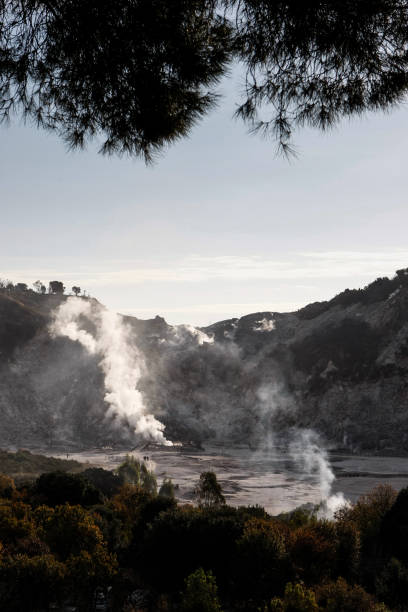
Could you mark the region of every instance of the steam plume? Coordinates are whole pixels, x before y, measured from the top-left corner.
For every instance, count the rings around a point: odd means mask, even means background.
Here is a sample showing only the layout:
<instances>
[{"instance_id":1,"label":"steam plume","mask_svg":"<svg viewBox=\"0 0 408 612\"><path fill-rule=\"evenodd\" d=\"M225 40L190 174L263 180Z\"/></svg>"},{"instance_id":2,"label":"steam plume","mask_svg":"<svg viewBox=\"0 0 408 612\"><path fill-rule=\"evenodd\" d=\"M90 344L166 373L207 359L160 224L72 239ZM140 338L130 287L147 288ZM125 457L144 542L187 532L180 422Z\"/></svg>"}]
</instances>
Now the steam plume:
<instances>
[{"instance_id":1,"label":"steam plume","mask_svg":"<svg viewBox=\"0 0 408 612\"><path fill-rule=\"evenodd\" d=\"M333 471L330 465L326 451L320 447L318 435L314 431L307 429L296 431L293 439L289 446L289 452L295 463L307 476L313 476L318 478L320 488L321 504L319 511L319 515L323 518L331 518L340 507L349 504L342 493L332 494L332 488L335 478Z\"/></svg>"},{"instance_id":2,"label":"steam plume","mask_svg":"<svg viewBox=\"0 0 408 612\"><path fill-rule=\"evenodd\" d=\"M165 445L173 445L164 436L164 425L156 419L153 415L148 413L144 404L143 397L136 387L142 373L143 360L136 347L128 343L129 331L119 315L108 311L85 300L77 298L69 298L55 311L51 331L53 336L64 336L81 344L88 353L96 355L101 358L99 364L104 374L104 379L106 393L104 398L109 407L108 414L117 418L122 422L126 421L133 427L134 433L146 439ZM94 329L93 334L87 329Z\"/></svg>"}]
</instances>

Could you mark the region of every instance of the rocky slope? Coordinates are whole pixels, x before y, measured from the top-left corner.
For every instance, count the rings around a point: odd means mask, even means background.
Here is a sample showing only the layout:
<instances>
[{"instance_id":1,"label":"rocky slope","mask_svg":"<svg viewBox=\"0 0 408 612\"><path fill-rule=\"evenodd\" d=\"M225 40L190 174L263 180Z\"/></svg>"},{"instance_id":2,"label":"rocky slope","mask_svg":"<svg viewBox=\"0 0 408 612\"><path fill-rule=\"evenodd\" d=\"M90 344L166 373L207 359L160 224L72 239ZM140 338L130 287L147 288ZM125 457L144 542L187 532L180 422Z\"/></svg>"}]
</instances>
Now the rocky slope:
<instances>
[{"instance_id":1,"label":"rocky slope","mask_svg":"<svg viewBox=\"0 0 408 612\"><path fill-rule=\"evenodd\" d=\"M330 444L357 452L395 454L408 452L408 270L400 270L393 279L378 279L363 290L347 290L327 302L312 304L294 313L257 313L221 322L200 330L185 326L171 327L160 317L146 321L130 317L123 318L131 342L137 345L144 359L143 374L139 384L147 409L166 425L166 435L172 440L248 444L253 447L270 442L283 443L292 427L310 427L321 433ZM52 312L66 297L4 290L0 292L0 444L10 446L47 446L82 447L90 445L131 444L135 439L130 428L113 426L104 398L104 379L97 356L87 354L77 342L49 336L49 324ZM94 300L93 309L103 308Z\"/></svg>"}]
</instances>

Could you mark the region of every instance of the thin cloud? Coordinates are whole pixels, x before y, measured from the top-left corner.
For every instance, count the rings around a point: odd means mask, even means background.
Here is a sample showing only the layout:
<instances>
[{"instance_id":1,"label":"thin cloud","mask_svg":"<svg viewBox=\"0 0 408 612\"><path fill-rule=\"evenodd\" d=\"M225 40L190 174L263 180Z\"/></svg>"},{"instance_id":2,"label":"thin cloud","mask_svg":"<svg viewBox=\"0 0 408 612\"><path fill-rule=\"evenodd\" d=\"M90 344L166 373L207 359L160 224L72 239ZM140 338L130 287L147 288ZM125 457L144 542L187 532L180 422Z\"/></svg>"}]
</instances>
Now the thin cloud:
<instances>
[{"instance_id":1,"label":"thin cloud","mask_svg":"<svg viewBox=\"0 0 408 612\"><path fill-rule=\"evenodd\" d=\"M379 275L392 275L398 267L408 267L408 249L395 249L387 251L376 252L350 251L300 252L281 259L258 255L248 256L208 256L192 255L183 259L166 262L119 262L113 267L111 262L102 263L97 267L79 267L75 271L75 260L63 261L61 266L41 266L34 268L30 266L14 268L11 264L0 274L0 278L9 278L16 282L33 282L38 278L47 281L56 278L62 280L68 287L72 283L78 283L91 290L99 287L122 286L151 283L198 283L221 280L226 281L282 280L287 281L299 281L298 285L307 285L304 280L345 278L350 279L357 277L370 279Z\"/></svg>"}]
</instances>

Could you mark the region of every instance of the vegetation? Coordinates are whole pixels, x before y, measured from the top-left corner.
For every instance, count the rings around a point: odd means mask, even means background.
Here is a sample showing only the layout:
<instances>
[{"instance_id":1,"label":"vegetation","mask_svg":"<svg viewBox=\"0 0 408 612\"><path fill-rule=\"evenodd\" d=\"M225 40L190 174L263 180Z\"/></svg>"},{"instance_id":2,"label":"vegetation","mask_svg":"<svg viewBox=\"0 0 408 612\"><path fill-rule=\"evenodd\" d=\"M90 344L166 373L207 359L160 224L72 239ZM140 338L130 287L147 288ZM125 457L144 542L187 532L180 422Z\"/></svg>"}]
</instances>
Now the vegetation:
<instances>
[{"instance_id":1,"label":"vegetation","mask_svg":"<svg viewBox=\"0 0 408 612\"><path fill-rule=\"evenodd\" d=\"M205 472L200 475L199 482L196 487L194 493L196 502L200 508L218 507L225 504L225 499L222 493L221 487L217 480L216 474L213 472Z\"/></svg>"},{"instance_id":2,"label":"vegetation","mask_svg":"<svg viewBox=\"0 0 408 612\"><path fill-rule=\"evenodd\" d=\"M168 498L173 499L175 498L175 487L171 479L169 478L164 478L163 482L159 490L159 496Z\"/></svg>"},{"instance_id":3,"label":"vegetation","mask_svg":"<svg viewBox=\"0 0 408 612\"><path fill-rule=\"evenodd\" d=\"M248 122L252 129L273 134L284 152L289 151L292 127L308 125L326 129L343 117L391 107L402 101L408 89L407 72L408 13L406 0L368 0L314 2L250 0L179 0L171 2L138 0L48 2L6 0L0 4L0 120L6 121L16 111L33 119L37 125L59 133L71 147L83 146L89 139L99 136L102 142L101 152L144 156L147 160L169 143L188 134L195 122L213 107L217 98L214 86L235 61L243 64L246 76L243 100L236 114Z\"/></svg>"},{"instance_id":4,"label":"vegetation","mask_svg":"<svg viewBox=\"0 0 408 612\"><path fill-rule=\"evenodd\" d=\"M15 284L11 281L7 279L0 279L0 290L9 294L23 294L36 293L44 296L47 292L46 286L39 280L32 283L33 289L30 289L26 283L20 282ZM48 294L59 295L64 295L66 288L61 281L54 280L49 282L48 289ZM81 287L74 285L71 289L72 294L78 297L81 293ZM83 296L85 296L87 292L82 291Z\"/></svg>"},{"instance_id":5,"label":"vegetation","mask_svg":"<svg viewBox=\"0 0 408 612\"><path fill-rule=\"evenodd\" d=\"M54 280L49 282L49 293L54 294L63 294L65 290L65 288L62 282Z\"/></svg>"},{"instance_id":6,"label":"vegetation","mask_svg":"<svg viewBox=\"0 0 408 612\"><path fill-rule=\"evenodd\" d=\"M138 460L134 457L130 455L127 455L125 460L117 469L117 474L123 483L139 487L149 493L156 494L157 488L157 482L154 473L148 469L145 463Z\"/></svg>"},{"instance_id":7,"label":"vegetation","mask_svg":"<svg viewBox=\"0 0 408 612\"><path fill-rule=\"evenodd\" d=\"M20 450L16 452L10 452L0 449L0 473L7 475L18 481L23 480L32 479L44 473L57 471L66 472L78 472L83 470L83 464L74 460L62 459L35 454L27 450Z\"/></svg>"},{"instance_id":8,"label":"vegetation","mask_svg":"<svg viewBox=\"0 0 408 612\"><path fill-rule=\"evenodd\" d=\"M217 589L214 577L211 572L205 573L203 569L199 568L186 579L186 588L181 600L180 610L183 612L222 612L217 597Z\"/></svg>"},{"instance_id":9,"label":"vegetation","mask_svg":"<svg viewBox=\"0 0 408 612\"><path fill-rule=\"evenodd\" d=\"M347 307L356 304L369 305L386 299L402 287L408 287L408 268L396 270L395 276L391 278L385 277L380 277L362 289L346 289L329 301L312 303L301 309L297 313L300 318L305 319L312 319L332 308L338 306Z\"/></svg>"},{"instance_id":10,"label":"vegetation","mask_svg":"<svg viewBox=\"0 0 408 612\"><path fill-rule=\"evenodd\" d=\"M32 486L18 486L7 476L0 476L0 608L10 611L38 612L70 605L82 612L91 611L97 592L111 611L131 610L134 600L149 601L148 611L220 612L225 609L234 612L379 612L405 610L408 591L408 567L406 537L406 504L408 488L398 494L387 486L379 487L352 506L343 508L332 521L320 519L313 513L300 511L272 518L260 507L233 508L223 503L178 505L171 495L158 495L147 478L142 479L142 464L128 456L118 473L139 475L137 484L125 483L119 475L93 468L87 470L88 477L57 472L41 476ZM209 480L206 472L196 487Z\"/></svg>"}]
</instances>

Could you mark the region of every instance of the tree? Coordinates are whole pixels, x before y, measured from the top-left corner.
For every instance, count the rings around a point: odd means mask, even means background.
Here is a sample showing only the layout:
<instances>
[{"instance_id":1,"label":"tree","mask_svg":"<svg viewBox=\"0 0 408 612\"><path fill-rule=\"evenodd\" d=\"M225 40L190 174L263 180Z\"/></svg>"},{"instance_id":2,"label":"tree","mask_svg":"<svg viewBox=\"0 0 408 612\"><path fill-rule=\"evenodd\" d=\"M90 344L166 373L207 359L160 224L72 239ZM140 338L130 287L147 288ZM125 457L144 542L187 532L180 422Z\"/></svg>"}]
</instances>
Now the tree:
<instances>
[{"instance_id":1,"label":"tree","mask_svg":"<svg viewBox=\"0 0 408 612\"><path fill-rule=\"evenodd\" d=\"M116 470L123 483L141 487L145 492L155 494L157 491L157 481L154 473L147 468L144 462L142 462L130 455L126 455L126 459Z\"/></svg>"},{"instance_id":2,"label":"tree","mask_svg":"<svg viewBox=\"0 0 408 612\"><path fill-rule=\"evenodd\" d=\"M18 291L22 292L26 292L28 289L28 287L26 283L24 283L20 282L15 285L15 289Z\"/></svg>"},{"instance_id":3,"label":"tree","mask_svg":"<svg viewBox=\"0 0 408 612\"><path fill-rule=\"evenodd\" d=\"M341 508L337 515L339 522L351 522L355 524L361 536L362 552L365 558L365 567L370 562L378 558L378 549L380 541L379 537L383 528L384 519L389 513L392 508L397 497L397 493L390 485L379 485L370 492L360 497L354 506Z\"/></svg>"},{"instance_id":4,"label":"tree","mask_svg":"<svg viewBox=\"0 0 408 612\"><path fill-rule=\"evenodd\" d=\"M274 134L282 150L288 153L293 127L308 125L325 129L342 118L372 110L386 109L402 101L408 90L408 9L408 0L358 0L341 2L334 0L300 2L296 0L177 0L169 3L164 0L102 0L59 2L55 1L6 0L0 4L0 101L0 120L6 121L15 110L33 118L39 126L56 131L73 147L84 146L89 139L98 136L103 140L101 152L140 155L147 160L168 144L188 134L195 122L212 108L216 100L215 85L233 62L240 61L246 72L245 96L236 113L255 130Z\"/></svg>"},{"instance_id":5,"label":"tree","mask_svg":"<svg viewBox=\"0 0 408 612\"><path fill-rule=\"evenodd\" d=\"M101 0L62 2L34 2L9 0L0 4L0 43L2 61L0 74L1 118L6 119L17 105L43 127L56 130L72 146L83 146L88 139L100 134L103 140L101 150L106 153L141 155L148 159L166 144L187 134L195 121L214 105L217 96L208 90L222 75L229 57L229 30L226 20L215 11L214 2L206 0L149 1Z\"/></svg>"},{"instance_id":6,"label":"tree","mask_svg":"<svg viewBox=\"0 0 408 612\"><path fill-rule=\"evenodd\" d=\"M238 570L236 584L237 593L245 600L252 599L261 602L280 592L287 579L291 579L288 575L288 543L290 539L288 527L282 521L253 518L246 522L242 536L238 539L236 557Z\"/></svg>"},{"instance_id":7,"label":"tree","mask_svg":"<svg viewBox=\"0 0 408 612\"><path fill-rule=\"evenodd\" d=\"M63 294L65 290L65 288L62 282L60 281L50 281L49 284L49 293L56 294Z\"/></svg>"},{"instance_id":8,"label":"tree","mask_svg":"<svg viewBox=\"0 0 408 612\"><path fill-rule=\"evenodd\" d=\"M49 506L54 506L65 503L76 504L80 504L86 506L97 504L102 501L101 492L90 482L79 474L71 474L59 471L42 474L36 481L34 489L35 494Z\"/></svg>"},{"instance_id":9,"label":"tree","mask_svg":"<svg viewBox=\"0 0 408 612\"><path fill-rule=\"evenodd\" d=\"M5 498L11 498L15 492L16 488L15 489L15 484L13 479L1 473L0 474L0 498L4 497Z\"/></svg>"},{"instance_id":10,"label":"tree","mask_svg":"<svg viewBox=\"0 0 408 612\"><path fill-rule=\"evenodd\" d=\"M206 573L202 568L200 568L188 576L184 593L182 597L180 608L182 612L221 612L221 608L217 596L217 588L215 579L211 572Z\"/></svg>"},{"instance_id":11,"label":"tree","mask_svg":"<svg viewBox=\"0 0 408 612\"><path fill-rule=\"evenodd\" d=\"M225 498L222 493L222 489L217 480L216 474L213 472L203 472L200 476L199 482L195 488L194 493L195 499L199 507L203 508L214 507L218 507L225 504Z\"/></svg>"},{"instance_id":12,"label":"tree","mask_svg":"<svg viewBox=\"0 0 408 612\"><path fill-rule=\"evenodd\" d=\"M72 288L72 292L77 296L80 294L81 290L81 288L77 286L73 286Z\"/></svg>"},{"instance_id":13,"label":"tree","mask_svg":"<svg viewBox=\"0 0 408 612\"><path fill-rule=\"evenodd\" d=\"M159 490L159 496L172 499L175 499L175 488L173 483L171 479L169 478L164 478L163 482Z\"/></svg>"},{"instance_id":14,"label":"tree","mask_svg":"<svg viewBox=\"0 0 408 612\"><path fill-rule=\"evenodd\" d=\"M408 487L406 487L399 492L394 503L383 517L381 525L381 529L380 533L384 548L389 555L396 557L404 562L408 562Z\"/></svg>"},{"instance_id":15,"label":"tree","mask_svg":"<svg viewBox=\"0 0 408 612\"><path fill-rule=\"evenodd\" d=\"M8 556L0 565L0 603L1 609L11 612L19 612L23 610L40 610L49 609L49 603L60 599L66 571L65 565L57 560L54 556L49 554L39 555L31 557L25 554L12 556Z\"/></svg>"},{"instance_id":16,"label":"tree","mask_svg":"<svg viewBox=\"0 0 408 612\"><path fill-rule=\"evenodd\" d=\"M379 599L392 607L392 609L403 609L408 599L408 567L395 558L391 558L389 562L384 567L376 579L376 594Z\"/></svg>"},{"instance_id":17,"label":"tree","mask_svg":"<svg viewBox=\"0 0 408 612\"><path fill-rule=\"evenodd\" d=\"M118 493L123 483L120 477L112 472L112 471L101 468L88 468L81 473L81 476L88 481L106 497L111 497Z\"/></svg>"},{"instance_id":18,"label":"tree","mask_svg":"<svg viewBox=\"0 0 408 612\"><path fill-rule=\"evenodd\" d=\"M318 612L319 608L316 602L316 598L314 593L312 590L308 589L301 583L291 584L293 583L288 583L285 588L284 599L274 598L269 605L265 607L264 612Z\"/></svg>"},{"instance_id":19,"label":"tree","mask_svg":"<svg viewBox=\"0 0 408 612\"><path fill-rule=\"evenodd\" d=\"M79 505L73 506L67 504L58 506L54 509L47 506L40 506L35 511L35 521L42 540L50 547L51 551L64 561L71 557L75 557L81 554L81 551L85 551L91 554L106 546L100 529L97 524L95 516Z\"/></svg>"},{"instance_id":20,"label":"tree","mask_svg":"<svg viewBox=\"0 0 408 612\"><path fill-rule=\"evenodd\" d=\"M382 605L377 603L374 598L370 595L359 585L352 586L347 583L343 578L339 578L336 582L327 583L322 585L316 589L316 598L319 604L319 609L329 612L354 612L358 610L360 612L387 612L387 608Z\"/></svg>"}]
</instances>

